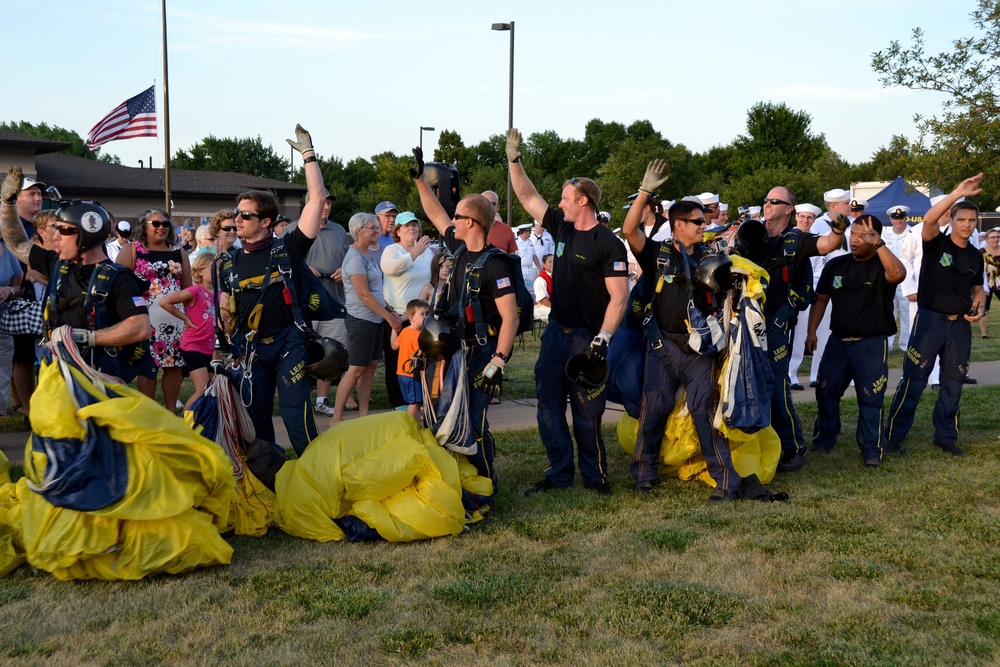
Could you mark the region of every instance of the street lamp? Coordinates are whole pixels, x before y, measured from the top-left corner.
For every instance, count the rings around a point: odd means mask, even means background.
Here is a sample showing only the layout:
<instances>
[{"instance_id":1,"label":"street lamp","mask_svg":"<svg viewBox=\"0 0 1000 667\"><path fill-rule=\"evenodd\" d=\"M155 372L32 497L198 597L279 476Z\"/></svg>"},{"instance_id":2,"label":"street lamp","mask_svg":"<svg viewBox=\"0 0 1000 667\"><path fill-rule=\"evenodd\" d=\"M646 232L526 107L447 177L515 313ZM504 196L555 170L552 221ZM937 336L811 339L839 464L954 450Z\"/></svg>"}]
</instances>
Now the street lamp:
<instances>
[{"instance_id":1,"label":"street lamp","mask_svg":"<svg viewBox=\"0 0 1000 667\"><path fill-rule=\"evenodd\" d=\"M421 126L420 129L420 141L419 145L422 153L422 136L424 131L432 132L435 131L435 127L429 127Z\"/></svg>"},{"instance_id":2,"label":"street lamp","mask_svg":"<svg viewBox=\"0 0 1000 667\"><path fill-rule=\"evenodd\" d=\"M508 23L496 23L492 24L491 29L495 31L510 31L510 55L509 78L509 102L508 129L513 128L513 94L514 72L514 33L515 23L512 21ZM511 177L509 164L508 166L507 201L507 224L512 226L512 204L513 198Z\"/></svg>"}]
</instances>

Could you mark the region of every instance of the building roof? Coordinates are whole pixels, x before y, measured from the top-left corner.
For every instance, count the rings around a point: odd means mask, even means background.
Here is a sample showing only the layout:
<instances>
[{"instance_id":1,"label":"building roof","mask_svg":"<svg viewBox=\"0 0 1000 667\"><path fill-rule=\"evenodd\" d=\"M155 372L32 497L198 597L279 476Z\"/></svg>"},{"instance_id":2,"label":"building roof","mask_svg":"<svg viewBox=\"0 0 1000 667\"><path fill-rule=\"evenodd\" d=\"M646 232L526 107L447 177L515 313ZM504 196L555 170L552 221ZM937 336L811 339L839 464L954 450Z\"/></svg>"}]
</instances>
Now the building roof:
<instances>
[{"instance_id":1,"label":"building roof","mask_svg":"<svg viewBox=\"0 0 1000 667\"><path fill-rule=\"evenodd\" d=\"M11 146L31 147L35 149L36 154L53 153L60 152L70 148L71 144L61 141L33 136L6 130L0 130L0 144Z\"/></svg>"},{"instance_id":2,"label":"building roof","mask_svg":"<svg viewBox=\"0 0 1000 667\"><path fill-rule=\"evenodd\" d=\"M98 191L109 194L136 195L140 194L163 195L164 169L145 169L113 164L56 153L36 156L36 164L38 180L58 187L64 194ZM203 196L236 195L249 189L268 190L280 195L301 195L307 191L306 186L287 182L242 174L225 172L170 169L171 195Z\"/></svg>"}]
</instances>

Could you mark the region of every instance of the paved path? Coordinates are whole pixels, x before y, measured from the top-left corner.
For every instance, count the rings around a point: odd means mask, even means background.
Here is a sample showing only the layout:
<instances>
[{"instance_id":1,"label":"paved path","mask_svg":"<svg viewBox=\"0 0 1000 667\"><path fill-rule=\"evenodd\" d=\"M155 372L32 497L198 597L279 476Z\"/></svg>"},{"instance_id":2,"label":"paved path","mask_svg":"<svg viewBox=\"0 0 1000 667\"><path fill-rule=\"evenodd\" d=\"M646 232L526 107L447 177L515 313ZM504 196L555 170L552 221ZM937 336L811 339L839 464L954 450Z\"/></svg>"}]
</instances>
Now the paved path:
<instances>
[{"instance_id":1,"label":"paved path","mask_svg":"<svg viewBox=\"0 0 1000 667\"><path fill-rule=\"evenodd\" d=\"M500 404L491 406L488 415L491 429L495 431L514 429L537 429L535 399L515 399L504 401ZM0 447L12 464L20 464L23 460L24 449L29 435L27 431L19 433L0 433ZM979 385L1000 385L1000 361L972 363L971 376L978 380ZM289 440L280 417L274 417L274 423L276 438L279 444L286 447L290 446ZM624 412L620 405L610 403L604 415L604 423L615 423ZM815 401L815 391L807 388L806 390L791 392L795 403ZM890 369L887 396L893 394L901 373L900 369ZM328 418L320 417L317 421L321 431L325 431L328 426ZM357 418L357 413L347 413L347 419ZM850 388L845 396L845 400L853 398Z\"/></svg>"}]
</instances>

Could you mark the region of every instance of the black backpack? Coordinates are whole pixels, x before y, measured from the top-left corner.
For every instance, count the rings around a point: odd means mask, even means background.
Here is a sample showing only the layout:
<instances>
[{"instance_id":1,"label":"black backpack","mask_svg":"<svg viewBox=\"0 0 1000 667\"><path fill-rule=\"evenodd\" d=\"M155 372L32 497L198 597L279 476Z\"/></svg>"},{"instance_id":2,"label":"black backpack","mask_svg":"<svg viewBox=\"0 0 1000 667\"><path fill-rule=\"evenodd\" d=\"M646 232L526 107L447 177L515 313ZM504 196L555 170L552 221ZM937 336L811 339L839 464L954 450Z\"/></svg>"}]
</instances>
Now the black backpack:
<instances>
[{"instance_id":1,"label":"black backpack","mask_svg":"<svg viewBox=\"0 0 1000 667\"><path fill-rule=\"evenodd\" d=\"M490 246L480 256L477 261L467 267L465 288L463 296L459 301L460 310L459 315L467 305L472 307L477 342L484 345L487 337L486 327L478 297L481 286L483 268L490 259L497 257L506 262L512 276L519 318L517 335L532 329L533 321L534 297L525 285L519 257ZM455 267L458 257L467 250L463 244L455 253ZM459 321L465 322L465 318L458 317Z\"/></svg>"}]
</instances>

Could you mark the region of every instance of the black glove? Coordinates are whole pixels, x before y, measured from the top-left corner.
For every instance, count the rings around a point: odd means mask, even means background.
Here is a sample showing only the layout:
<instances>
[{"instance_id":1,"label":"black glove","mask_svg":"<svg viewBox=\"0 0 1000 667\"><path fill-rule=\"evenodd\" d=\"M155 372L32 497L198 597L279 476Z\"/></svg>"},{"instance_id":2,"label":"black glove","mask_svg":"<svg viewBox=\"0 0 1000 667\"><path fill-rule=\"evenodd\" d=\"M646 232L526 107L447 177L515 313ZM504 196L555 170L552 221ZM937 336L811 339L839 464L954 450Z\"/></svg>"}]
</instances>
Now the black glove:
<instances>
[{"instance_id":1,"label":"black glove","mask_svg":"<svg viewBox=\"0 0 1000 667\"><path fill-rule=\"evenodd\" d=\"M418 179L422 176L424 169L424 162L422 148L416 146L412 151L414 158L414 165L409 168L409 173L414 180Z\"/></svg>"},{"instance_id":2,"label":"black glove","mask_svg":"<svg viewBox=\"0 0 1000 667\"><path fill-rule=\"evenodd\" d=\"M0 189L0 200L10 205L14 204L22 188L23 178L22 168L15 166L9 168L8 173Z\"/></svg>"},{"instance_id":3,"label":"black glove","mask_svg":"<svg viewBox=\"0 0 1000 667\"><path fill-rule=\"evenodd\" d=\"M501 391L503 375L503 369L502 365L490 362L484 369L482 373L476 379L473 385L493 397L498 397Z\"/></svg>"},{"instance_id":4,"label":"black glove","mask_svg":"<svg viewBox=\"0 0 1000 667\"><path fill-rule=\"evenodd\" d=\"M849 220L842 214L839 213L832 216L829 227L839 234L844 234L846 230L850 225Z\"/></svg>"},{"instance_id":5,"label":"black glove","mask_svg":"<svg viewBox=\"0 0 1000 667\"><path fill-rule=\"evenodd\" d=\"M594 361L606 361L610 337L605 335L599 334L592 341L586 353L588 358Z\"/></svg>"}]
</instances>

